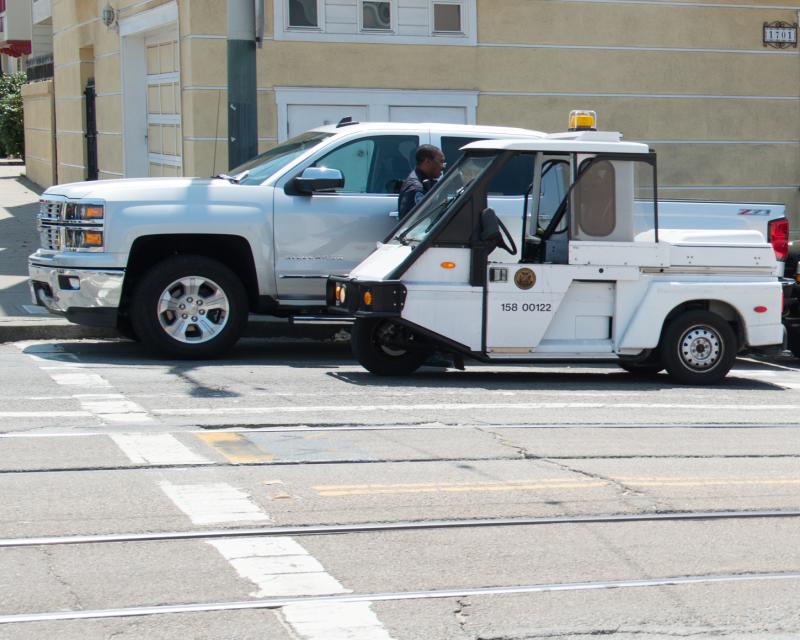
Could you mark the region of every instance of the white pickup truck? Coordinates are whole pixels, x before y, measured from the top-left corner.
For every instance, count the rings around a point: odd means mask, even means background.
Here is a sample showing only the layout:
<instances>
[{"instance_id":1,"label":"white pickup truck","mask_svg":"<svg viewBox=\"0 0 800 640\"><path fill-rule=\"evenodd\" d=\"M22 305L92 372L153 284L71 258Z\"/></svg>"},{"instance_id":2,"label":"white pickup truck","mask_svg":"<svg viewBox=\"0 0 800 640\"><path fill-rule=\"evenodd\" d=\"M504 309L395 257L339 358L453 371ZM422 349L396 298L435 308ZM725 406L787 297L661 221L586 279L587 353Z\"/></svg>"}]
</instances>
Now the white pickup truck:
<instances>
[{"instance_id":1,"label":"white pickup truck","mask_svg":"<svg viewBox=\"0 0 800 640\"><path fill-rule=\"evenodd\" d=\"M466 146L466 153L385 242L347 276L329 279L327 295L330 310L356 316L351 343L355 356L366 369L378 375L406 375L417 369L433 352L450 353L462 368L464 355L487 363L514 364L552 360L618 359L620 366L636 375L652 375L664 369L680 384L712 384L726 376L738 352L752 348L778 348L783 340L781 284L775 250L760 233L743 229L722 231L663 229L656 191L656 156L646 145L622 141L619 133L594 131L594 113L578 114L570 121L588 120L588 124L538 139L481 141ZM523 157L533 161L531 197L518 204L515 225L507 225L491 206L491 185ZM557 202L546 195L555 183L563 186L564 195Z\"/></svg>"},{"instance_id":2,"label":"white pickup truck","mask_svg":"<svg viewBox=\"0 0 800 640\"><path fill-rule=\"evenodd\" d=\"M443 124L343 123L310 130L264 153L226 175L213 178L157 178L86 182L53 186L42 194L39 220L42 247L29 257L30 286L35 302L77 323L118 327L122 333L139 339L151 350L176 357L211 357L226 351L243 333L249 313L325 320L325 284L329 275L349 273L397 224L397 190L412 168L415 147L426 142L440 146L450 164L458 158L462 146L478 139L540 139L544 133L521 129ZM778 252L783 252L788 231L782 205L662 202L659 221L661 227L692 228L700 235L711 229L749 228L772 242ZM515 219L533 176L532 160L522 156L513 167L490 185L490 202L501 218ZM564 184L554 181L541 198L557 202L563 195Z\"/></svg>"}]
</instances>

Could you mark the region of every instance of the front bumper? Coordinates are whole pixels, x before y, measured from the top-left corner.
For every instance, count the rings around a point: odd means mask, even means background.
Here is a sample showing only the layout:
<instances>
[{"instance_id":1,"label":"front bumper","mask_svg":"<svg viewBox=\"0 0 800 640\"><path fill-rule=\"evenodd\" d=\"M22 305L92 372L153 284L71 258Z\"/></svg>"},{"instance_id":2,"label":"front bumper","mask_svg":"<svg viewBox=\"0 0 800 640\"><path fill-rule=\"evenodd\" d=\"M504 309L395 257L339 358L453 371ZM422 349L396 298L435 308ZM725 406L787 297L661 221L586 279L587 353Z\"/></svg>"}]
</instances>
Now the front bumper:
<instances>
[{"instance_id":1,"label":"front bumper","mask_svg":"<svg viewBox=\"0 0 800 640\"><path fill-rule=\"evenodd\" d=\"M345 314L355 317L379 316L384 317L399 317L404 307L407 293L406 287L398 281L362 281L339 277L328 278L326 294L326 300L329 311L338 314ZM343 288L345 296L337 295Z\"/></svg>"},{"instance_id":2,"label":"front bumper","mask_svg":"<svg viewBox=\"0 0 800 640\"><path fill-rule=\"evenodd\" d=\"M32 298L35 304L45 307L52 313L65 316L72 322L96 326L116 326L118 309L120 302L125 271L121 269L79 269L38 264L30 259L29 264L29 282Z\"/></svg>"}]
</instances>

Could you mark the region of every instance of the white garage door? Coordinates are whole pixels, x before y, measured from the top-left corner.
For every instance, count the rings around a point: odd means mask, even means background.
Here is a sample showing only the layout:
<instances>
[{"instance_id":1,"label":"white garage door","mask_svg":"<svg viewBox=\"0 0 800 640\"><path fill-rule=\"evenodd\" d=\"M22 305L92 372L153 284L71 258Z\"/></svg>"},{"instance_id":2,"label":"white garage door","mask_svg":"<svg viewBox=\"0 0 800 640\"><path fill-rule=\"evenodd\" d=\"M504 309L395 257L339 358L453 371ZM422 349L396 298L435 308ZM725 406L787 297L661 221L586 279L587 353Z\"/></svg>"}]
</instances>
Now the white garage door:
<instances>
[{"instance_id":1,"label":"white garage door","mask_svg":"<svg viewBox=\"0 0 800 640\"><path fill-rule=\"evenodd\" d=\"M147 72L147 115L149 176L182 176L182 149L179 50L177 30L171 29L147 37L145 41Z\"/></svg>"},{"instance_id":2,"label":"white garage door","mask_svg":"<svg viewBox=\"0 0 800 640\"><path fill-rule=\"evenodd\" d=\"M393 122L433 122L455 124L467 124L467 110L463 107L417 106L390 106L390 120Z\"/></svg>"},{"instance_id":3,"label":"white garage door","mask_svg":"<svg viewBox=\"0 0 800 640\"><path fill-rule=\"evenodd\" d=\"M335 124L345 117L352 117L354 121L365 121L367 117L367 107L355 105L350 106L334 105L289 104L288 108L289 138L298 134L321 125Z\"/></svg>"}]
</instances>

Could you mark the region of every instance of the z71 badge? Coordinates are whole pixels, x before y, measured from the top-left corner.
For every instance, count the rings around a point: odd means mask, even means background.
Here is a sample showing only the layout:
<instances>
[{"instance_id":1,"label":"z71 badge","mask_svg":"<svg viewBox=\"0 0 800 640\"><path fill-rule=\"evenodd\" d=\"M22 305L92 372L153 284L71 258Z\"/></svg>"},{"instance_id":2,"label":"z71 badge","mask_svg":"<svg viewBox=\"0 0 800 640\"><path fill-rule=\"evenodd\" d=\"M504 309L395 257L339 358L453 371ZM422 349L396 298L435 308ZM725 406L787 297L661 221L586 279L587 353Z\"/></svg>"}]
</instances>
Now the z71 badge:
<instances>
[{"instance_id":1,"label":"z71 badge","mask_svg":"<svg viewBox=\"0 0 800 640\"><path fill-rule=\"evenodd\" d=\"M536 284L536 276L533 270L526 268L522 268L517 271L514 277L514 281L517 287L523 290L531 289Z\"/></svg>"}]
</instances>

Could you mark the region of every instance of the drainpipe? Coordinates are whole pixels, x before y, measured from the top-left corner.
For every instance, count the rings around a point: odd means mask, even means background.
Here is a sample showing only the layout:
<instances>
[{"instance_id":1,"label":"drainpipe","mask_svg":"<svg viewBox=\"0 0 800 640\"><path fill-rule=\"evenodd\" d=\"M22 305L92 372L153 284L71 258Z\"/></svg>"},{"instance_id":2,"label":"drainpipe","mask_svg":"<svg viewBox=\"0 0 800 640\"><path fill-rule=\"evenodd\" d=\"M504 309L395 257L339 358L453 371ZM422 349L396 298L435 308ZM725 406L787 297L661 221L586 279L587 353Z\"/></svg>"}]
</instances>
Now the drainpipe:
<instances>
[{"instance_id":1,"label":"drainpipe","mask_svg":"<svg viewBox=\"0 0 800 640\"><path fill-rule=\"evenodd\" d=\"M227 40L228 112L228 168L232 169L256 155L258 151L257 126L257 103L255 7L253 0L227 0L228 35Z\"/></svg>"}]
</instances>

